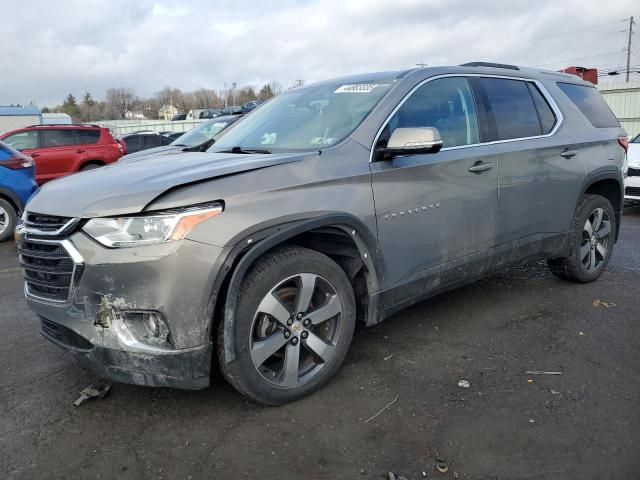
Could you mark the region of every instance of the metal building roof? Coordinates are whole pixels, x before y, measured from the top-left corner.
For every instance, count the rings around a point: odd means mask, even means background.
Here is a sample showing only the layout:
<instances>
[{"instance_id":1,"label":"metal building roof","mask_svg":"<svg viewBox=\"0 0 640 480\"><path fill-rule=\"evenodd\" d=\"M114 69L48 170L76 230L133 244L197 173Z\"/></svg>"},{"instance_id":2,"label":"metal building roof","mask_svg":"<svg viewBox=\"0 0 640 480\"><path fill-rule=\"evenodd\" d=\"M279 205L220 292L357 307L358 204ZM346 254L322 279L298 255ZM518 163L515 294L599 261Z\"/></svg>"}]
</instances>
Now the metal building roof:
<instances>
[{"instance_id":1,"label":"metal building roof","mask_svg":"<svg viewBox=\"0 0 640 480\"><path fill-rule=\"evenodd\" d=\"M24 107L10 106L0 106L0 116L37 116L42 115L40 111L37 107L29 106Z\"/></svg>"}]
</instances>

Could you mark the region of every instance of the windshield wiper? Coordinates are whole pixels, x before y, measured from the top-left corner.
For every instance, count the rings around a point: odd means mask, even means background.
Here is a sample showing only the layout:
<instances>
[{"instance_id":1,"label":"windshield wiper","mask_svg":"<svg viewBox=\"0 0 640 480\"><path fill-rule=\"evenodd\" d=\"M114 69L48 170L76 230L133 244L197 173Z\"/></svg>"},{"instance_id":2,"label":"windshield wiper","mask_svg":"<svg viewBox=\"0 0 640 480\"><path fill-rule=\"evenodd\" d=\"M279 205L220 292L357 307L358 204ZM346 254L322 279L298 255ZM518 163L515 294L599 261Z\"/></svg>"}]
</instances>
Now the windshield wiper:
<instances>
[{"instance_id":1,"label":"windshield wiper","mask_svg":"<svg viewBox=\"0 0 640 480\"><path fill-rule=\"evenodd\" d=\"M215 143L215 139L209 139L202 143L197 145L189 146L188 147L183 149L182 151L185 152L199 152L206 151L209 147Z\"/></svg>"},{"instance_id":2,"label":"windshield wiper","mask_svg":"<svg viewBox=\"0 0 640 480\"><path fill-rule=\"evenodd\" d=\"M270 150L264 149L259 149L249 148L245 149L239 146L236 146L229 150L218 152L221 153L246 154L270 154L271 152Z\"/></svg>"}]
</instances>

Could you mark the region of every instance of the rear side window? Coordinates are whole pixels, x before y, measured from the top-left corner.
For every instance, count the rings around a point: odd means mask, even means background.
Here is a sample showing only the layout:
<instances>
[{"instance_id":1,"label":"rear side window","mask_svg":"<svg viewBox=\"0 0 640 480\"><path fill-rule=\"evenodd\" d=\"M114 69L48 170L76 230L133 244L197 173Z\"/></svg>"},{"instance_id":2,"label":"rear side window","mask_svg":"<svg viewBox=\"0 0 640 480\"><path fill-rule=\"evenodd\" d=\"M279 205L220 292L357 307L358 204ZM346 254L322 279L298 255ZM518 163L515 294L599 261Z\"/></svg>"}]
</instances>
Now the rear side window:
<instances>
[{"instance_id":1,"label":"rear side window","mask_svg":"<svg viewBox=\"0 0 640 480\"><path fill-rule=\"evenodd\" d=\"M123 139L125 143L126 147L128 153L132 153L136 152L140 150L140 136L136 135L137 136L132 136L126 137Z\"/></svg>"},{"instance_id":2,"label":"rear side window","mask_svg":"<svg viewBox=\"0 0 640 480\"><path fill-rule=\"evenodd\" d=\"M553 111L547 101L536 86L532 83L528 83L529 89L533 99L539 118L543 134L547 134L551 132L557 120Z\"/></svg>"},{"instance_id":3,"label":"rear side window","mask_svg":"<svg viewBox=\"0 0 640 480\"><path fill-rule=\"evenodd\" d=\"M77 130L69 129L48 129L42 131L42 140L44 148L51 148L75 145L79 143L79 138L76 134Z\"/></svg>"},{"instance_id":4,"label":"rear side window","mask_svg":"<svg viewBox=\"0 0 640 480\"><path fill-rule=\"evenodd\" d=\"M620 124L615 116L595 87L586 86L566 83L557 83L558 86L569 98L587 118L594 127L603 128L619 127Z\"/></svg>"},{"instance_id":5,"label":"rear side window","mask_svg":"<svg viewBox=\"0 0 640 480\"><path fill-rule=\"evenodd\" d=\"M146 135L144 136L143 137L143 142L144 148L148 148L157 147L161 145L161 140L159 135Z\"/></svg>"},{"instance_id":6,"label":"rear side window","mask_svg":"<svg viewBox=\"0 0 640 480\"><path fill-rule=\"evenodd\" d=\"M83 130L76 130L76 135L77 133L79 139L79 143L84 144L96 144L100 137L100 130L81 129Z\"/></svg>"},{"instance_id":7,"label":"rear side window","mask_svg":"<svg viewBox=\"0 0 640 480\"><path fill-rule=\"evenodd\" d=\"M502 140L531 137L541 135L542 131L541 123L532 97L527 82L518 80L489 78L481 78L480 80L487 97L488 107L494 118L497 129L498 139Z\"/></svg>"}]
</instances>

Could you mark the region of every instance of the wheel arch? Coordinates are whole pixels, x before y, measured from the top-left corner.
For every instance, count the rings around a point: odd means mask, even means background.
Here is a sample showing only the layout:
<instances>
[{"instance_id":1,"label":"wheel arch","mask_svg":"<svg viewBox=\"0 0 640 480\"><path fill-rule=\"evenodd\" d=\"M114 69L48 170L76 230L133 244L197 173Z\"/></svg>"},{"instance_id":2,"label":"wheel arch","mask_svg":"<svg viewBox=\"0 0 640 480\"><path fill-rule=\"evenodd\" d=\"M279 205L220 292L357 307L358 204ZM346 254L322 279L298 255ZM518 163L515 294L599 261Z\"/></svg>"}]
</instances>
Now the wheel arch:
<instances>
[{"instance_id":1,"label":"wheel arch","mask_svg":"<svg viewBox=\"0 0 640 480\"><path fill-rule=\"evenodd\" d=\"M9 190L4 188L0 188L0 198L1 198L9 202L15 209L18 216L23 212L24 206L22 202L19 197Z\"/></svg>"},{"instance_id":2,"label":"wheel arch","mask_svg":"<svg viewBox=\"0 0 640 480\"><path fill-rule=\"evenodd\" d=\"M228 255L221 270L226 272L218 276L211 299L211 335L215 339L215 331L220 322L224 322L223 345L217 348L225 348L225 358L229 363L235 359L234 333L237 292L244 277L256 260L280 245L291 244L308 248L325 254L336 261L349 277L356 295L358 319L369 325L380 322L381 312L377 294L380 276L384 271L384 264L377 251L375 237L363 223L354 216L343 214L324 214L312 218L292 220L285 219L264 229L252 229L235 237L235 246Z\"/></svg>"},{"instance_id":3,"label":"wheel arch","mask_svg":"<svg viewBox=\"0 0 640 480\"><path fill-rule=\"evenodd\" d=\"M80 162L77 168L77 171L80 171L85 167L92 164L100 166L105 166L106 164L107 163L102 160L98 159L91 159L87 160L84 160Z\"/></svg>"},{"instance_id":4,"label":"wheel arch","mask_svg":"<svg viewBox=\"0 0 640 480\"><path fill-rule=\"evenodd\" d=\"M616 220L615 242L618 240L622 213L624 202L624 186L619 176L613 173L603 173L589 179L584 188L580 199L585 195L589 194L600 195L609 200L614 208L614 212Z\"/></svg>"}]
</instances>

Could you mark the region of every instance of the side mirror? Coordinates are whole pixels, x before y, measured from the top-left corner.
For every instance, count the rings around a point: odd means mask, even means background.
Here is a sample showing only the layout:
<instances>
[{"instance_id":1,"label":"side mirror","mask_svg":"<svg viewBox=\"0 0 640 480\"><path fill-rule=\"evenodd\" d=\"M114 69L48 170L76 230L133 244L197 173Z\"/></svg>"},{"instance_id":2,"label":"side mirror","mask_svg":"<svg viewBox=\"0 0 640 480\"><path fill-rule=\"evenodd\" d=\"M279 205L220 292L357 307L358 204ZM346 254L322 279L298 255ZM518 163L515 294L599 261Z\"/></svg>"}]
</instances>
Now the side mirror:
<instances>
[{"instance_id":1,"label":"side mirror","mask_svg":"<svg viewBox=\"0 0 640 480\"><path fill-rule=\"evenodd\" d=\"M436 153L440 151L443 145L440 133L437 128L431 127L420 127L416 128L396 128L391 135L387 143L386 147L379 150L384 159L390 159L397 156L419 154Z\"/></svg>"}]
</instances>

